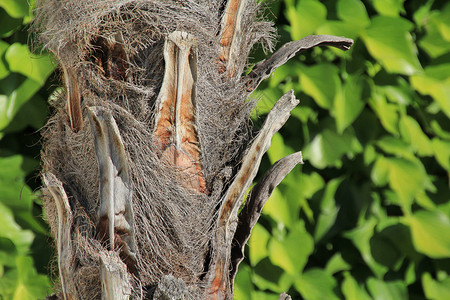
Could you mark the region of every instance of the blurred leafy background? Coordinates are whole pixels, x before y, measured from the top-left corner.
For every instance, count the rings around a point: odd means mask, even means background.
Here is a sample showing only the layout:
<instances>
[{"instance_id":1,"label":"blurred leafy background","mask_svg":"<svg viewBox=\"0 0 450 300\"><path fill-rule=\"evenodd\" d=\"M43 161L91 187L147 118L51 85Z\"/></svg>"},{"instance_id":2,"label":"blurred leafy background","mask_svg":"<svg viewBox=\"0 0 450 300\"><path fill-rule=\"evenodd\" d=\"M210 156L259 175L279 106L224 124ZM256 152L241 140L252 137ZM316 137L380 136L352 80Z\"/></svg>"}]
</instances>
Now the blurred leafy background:
<instances>
[{"instance_id":1,"label":"blurred leafy background","mask_svg":"<svg viewBox=\"0 0 450 300\"><path fill-rule=\"evenodd\" d=\"M280 293L286 291L296 299L393 299L450 299L450 5L449 1L359 0L282 0L267 2L269 16L276 22L280 37L278 45L313 34L343 35L355 39L355 44L349 52L328 48L319 48L301 54L279 69L254 93L260 100L253 122L257 127L278 98L289 89L294 89L301 102L285 126L272 140L272 146L262 164L266 169L279 158L299 150L303 150L305 164L295 168L273 193L252 233L245 260L237 274L235 299L277 299ZM0 299L38 299L51 292L51 283L55 275L51 271L52 243L39 201L39 131L49 114L47 101L56 86L60 84L57 77L51 75L55 67L48 55L36 48L31 55L27 26L32 18L29 0L0 0ZM255 60L263 58L262 54L255 51Z\"/></svg>"}]
</instances>

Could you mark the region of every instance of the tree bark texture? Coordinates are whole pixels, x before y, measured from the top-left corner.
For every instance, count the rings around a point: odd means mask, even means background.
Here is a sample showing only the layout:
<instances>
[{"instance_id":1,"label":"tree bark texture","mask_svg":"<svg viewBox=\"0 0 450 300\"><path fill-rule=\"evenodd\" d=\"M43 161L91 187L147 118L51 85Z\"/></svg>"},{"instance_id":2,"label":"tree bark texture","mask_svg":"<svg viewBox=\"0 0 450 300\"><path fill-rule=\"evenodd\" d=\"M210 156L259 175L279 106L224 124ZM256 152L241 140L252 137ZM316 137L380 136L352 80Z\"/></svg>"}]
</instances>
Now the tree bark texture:
<instances>
[{"instance_id":1,"label":"tree bark texture","mask_svg":"<svg viewBox=\"0 0 450 300\"><path fill-rule=\"evenodd\" d=\"M267 116L262 128L255 134L248 120L255 102L251 97L252 91L277 68L299 52L320 45L333 46L347 51L353 40L331 36L311 36L287 44L246 72L250 49L258 42L271 51L274 28L262 18L260 4L253 0L192 0L180 1L132 0L105 1L83 0L41 0L37 6L34 27L44 45L54 53L61 68L64 84L57 100L53 102L54 112L44 130L43 161L44 205L56 244L60 286L56 296L66 299L232 299L233 283L238 267L244 256L244 247L265 203L273 190L298 163L302 163L301 152L295 153L275 163L244 199L257 173L262 157L269 147L272 136L281 128L299 102L291 90L281 97Z\"/></svg>"}]
</instances>

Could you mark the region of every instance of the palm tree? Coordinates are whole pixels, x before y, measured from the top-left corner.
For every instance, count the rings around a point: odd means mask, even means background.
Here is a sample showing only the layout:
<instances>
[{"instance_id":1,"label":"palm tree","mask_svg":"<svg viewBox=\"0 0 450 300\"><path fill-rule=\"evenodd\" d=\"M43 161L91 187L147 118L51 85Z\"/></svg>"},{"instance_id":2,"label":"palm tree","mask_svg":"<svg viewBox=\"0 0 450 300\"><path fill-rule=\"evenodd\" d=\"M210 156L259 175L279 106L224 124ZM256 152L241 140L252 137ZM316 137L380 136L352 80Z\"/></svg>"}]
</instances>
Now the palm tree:
<instances>
[{"instance_id":1,"label":"palm tree","mask_svg":"<svg viewBox=\"0 0 450 300\"><path fill-rule=\"evenodd\" d=\"M285 157L272 166L244 200L257 172L262 157L269 147L271 138L283 125L298 102L291 91L282 96L268 115L261 130L254 135L249 120L254 103L250 95L264 79L298 52L319 45L329 45L346 50L353 44L350 39L331 36L311 36L284 45L268 58L258 63L246 74L249 52L257 42L271 52L275 31L272 24L263 19L261 5L253 0L126 0L108 1L86 0L41 0L37 7L35 26L42 42L58 59L65 87L58 100L53 103L55 113L48 122L44 134L43 160L44 204L56 243L60 287L57 297L67 299L114 299L143 298L168 299L231 299L233 294L233 281L243 256L243 249L266 201L274 188L294 166L302 161L300 152Z\"/></svg>"}]
</instances>

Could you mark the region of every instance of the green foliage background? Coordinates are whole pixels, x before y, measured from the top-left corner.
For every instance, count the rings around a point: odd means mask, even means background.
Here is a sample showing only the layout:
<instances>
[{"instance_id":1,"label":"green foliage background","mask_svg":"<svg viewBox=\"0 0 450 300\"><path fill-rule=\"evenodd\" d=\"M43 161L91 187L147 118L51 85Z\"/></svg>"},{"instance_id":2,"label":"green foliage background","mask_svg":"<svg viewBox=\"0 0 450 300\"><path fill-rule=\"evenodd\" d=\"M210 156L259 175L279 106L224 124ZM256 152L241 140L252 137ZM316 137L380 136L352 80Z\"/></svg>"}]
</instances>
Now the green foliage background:
<instances>
[{"instance_id":1,"label":"green foliage background","mask_svg":"<svg viewBox=\"0 0 450 300\"><path fill-rule=\"evenodd\" d=\"M348 52L330 48L319 48L301 54L276 71L254 94L261 99L253 122L258 126L278 98L289 89L294 89L301 102L283 129L272 139L272 146L262 163L266 169L278 159L299 150L303 150L305 164L295 168L274 192L263 211L263 216L253 230L245 260L237 274L235 299L277 299L280 293L286 291L296 299L450 299L450 5L449 1L359 0L318 1L314 0L283 0L267 4L279 29L280 41L278 45L312 34L343 35L355 39L355 46ZM53 251L39 200L39 130L48 115L47 100L52 90L52 79L47 80L54 68L48 55L36 49L39 55L30 55L27 25L32 17L27 0L0 0L0 299L37 299L51 292L49 261ZM263 54L255 53L258 60Z\"/></svg>"}]
</instances>

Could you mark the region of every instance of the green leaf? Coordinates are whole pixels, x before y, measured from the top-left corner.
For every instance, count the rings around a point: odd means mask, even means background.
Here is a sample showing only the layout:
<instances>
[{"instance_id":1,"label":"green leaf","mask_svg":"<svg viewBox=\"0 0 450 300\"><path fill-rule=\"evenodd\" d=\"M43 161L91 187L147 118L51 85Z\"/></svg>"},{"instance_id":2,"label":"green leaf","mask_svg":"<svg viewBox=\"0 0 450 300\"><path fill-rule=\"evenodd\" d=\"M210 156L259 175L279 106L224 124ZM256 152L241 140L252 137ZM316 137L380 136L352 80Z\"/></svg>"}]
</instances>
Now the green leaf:
<instances>
[{"instance_id":1,"label":"green leaf","mask_svg":"<svg viewBox=\"0 0 450 300\"><path fill-rule=\"evenodd\" d=\"M424 273L422 276L422 283L426 298L432 300L445 300L450 299L450 277L445 279L446 280L438 281L434 280L429 273Z\"/></svg>"},{"instance_id":2,"label":"green leaf","mask_svg":"<svg viewBox=\"0 0 450 300\"><path fill-rule=\"evenodd\" d=\"M11 17L16 18L22 18L28 15L29 13L29 6L27 0L0 0L0 7L3 7L5 10Z\"/></svg>"},{"instance_id":3,"label":"green leaf","mask_svg":"<svg viewBox=\"0 0 450 300\"><path fill-rule=\"evenodd\" d=\"M436 14L434 19L430 20L435 23L441 35L446 41L450 42L450 5L448 2L444 7L444 8L440 10L439 14Z\"/></svg>"},{"instance_id":4,"label":"green leaf","mask_svg":"<svg viewBox=\"0 0 450 300\"><path fill-rule=\"evenodd\" d=\"M18 43L13 43L7 50L5 54L5 58L8 63L10 70L24 75L32 79L41 85L44 85L48 77L53 71L55 68L55 66L50 59L49 55L43 54L36 56L32 55L28 49L27 45L22 44Z\"/></svg>"},{"instance_id":5,"label":"green leaf","mask_svg":"<svg viewBox=\"0 0 450 300\"><path fill-rule=\"evenodd\" d=\"M43 299L47 295L47 291L50 287L50 283L47 277L44 275L37 274L33 264L32 258L27 256L20 256L16 258L17 274L17 280L13 292L12 296L12 300L26 300Z\"/></svg>"},{"instance_id":6,"label":"green leaf","mask_svg":"<svg viewBox=\"0 0 450 300\"><path fill-rule=\"evenodd\" d=\"M382 265L375 261L372 255L370 241L374 234L374 230L378 222L373 216L368 220L366 220L356 228L344 233L344 236L350 239L360 252L364 261L378 277L381 277L387 272L388 268Z\"/></svg>"},{"instance_id":7,"label":"green leaf","mask_svg":"<svg viewBox=\"0 0 450 300\"><path fill-rule=\"evenodd\" d=\"M291 227L294 217L293 213L290 208L286 199L280 191L278 186L273 191L269 199L264 206L262 212L263 215L268 215L278 223L284 226Z\"/></svg>"},{"instance_id":8,"label":"green leaf","mask_svg":"<svg viewBox=\"0 0 450 300\"><path fill-rule=\"evenodd\" d=\"M427 19L426 26L426 35L418 42L419 46L427 52L427 54L434 58L438 57L450 51L450 43L446 40L444 38L435 22L431 22ZM432 21L437 14L432 14L433 15L429 17Z\"/></svg>"},{"instance_id":9,"label":"green leaf","mask_svg":"<svg viewBox=\"0 0 450 300\"><path fill-rule=\"evenodd\" d=\"M399 281L385 282L379 279L369 278L367 285L370 292L374 300L408 300L408 292L406 287L403 282Z\"/></svg>"},{"instance_id":10,"label":"green leaf","mask_svg":"<svg viewBox=\"0 0 450 300\"><path fill-rule=\"evenodd\" d=\"M371 23L367 13L366 9L363 3L359 0L338 0L336 9L338 17L342 20L355 25L360 26L365 26Z\"/></svg>"},{"instance_id":11,"label":"green leaf","mask_svg":"<svg viewBox=\"0 0 450 300\"><path fill-rule=\"evenodd\" d=\"M263 259L268 256L269 252L268 251L268 242L270 237L270 233L261 225L257 223L252 230L250 238L248 243L249 255L250 262L252 266L256 265Z\"/></svg>"},{"instance_id":12,"label":"green leaf","mask_svg":"<svg viewBox=\"0 0 450 300\"><path fill-rule=\"evenodd\" d=\"M352 124L362 111L365 105L365 101L363 95L363 90L368 90L368 86L365 81L363 77L354 75L350 75L345 82L342 93L337 94L338 98L334 102L334 115L336 119L336 125L338 133L342 133L346 128Z\"/></svg>"},{"instance_id":13,"label":"green leaf","mask_svg":"<svg viewBox=\"0 0 450 300\"><path fill-rule=\"evenodd\" d=\"M235 281L234 296L237 299L243 299L250 300L252 294L254 290L253 285L251 279L251 270L249 266L245 264L241 264L238 272L236 275Z\"/></svg>"},{"instance_id":14,"label":"green leaf","mask_svg":"<svg viewBox=\"0 0 450 300\"><path fill-rule=\"evenodd\" d=\"M0 37L3 38L10 37L8 36L12 35L19 26L22 25L22 19L20 19L12 18L4 9L0 7Z\"/></svg>"},{"instance_id":15,"label":"green leaf","mask_svg":"<svg viewBox=\"0 0 450 300\"><path fill-rule=\"evenodd\" d=\"M429 138L424 134L418 122L408 115L405 115L401 117L399 124L400 132L403 138L408 142L413 145L414 150L421 156L432 156L433 152Z\"/></svg>"},{"instance_id":16,"label":"green leaf","mask_svg":"<svg viewBox=\"0 0 450 300\"><path fill-rule=\"evenodd\" d=\"M450 232L450 220L448 216L439 211L429 211L421 210L412 215L407 217L406 219L410 226L414 245L416 250L433 258L450 258L450 235L447 233Z\"/></svg>"},{"instance_id":17,"label":"green leaf","mask_svg":"<svg viewBox=\"0 0 450 300\"><path fill-rule=\"evenodd\" d=\"M309 300L318 300L327 299L331 300L335 299L339 299L333 290L337 284L335 279L331 275L320 269L315 268L307 271L304 273L295 281L294 285L301 294L304 299Z\"/></svg>"},{"instance_id":18,"label":"green leaf","mask_svg":"<svg viewBox=\"0 0 450 300\"><path fill-rule=\"evenodd\" d=\"M313 97L317 104L323 108L327 109L331 109L336 95L341 92L341 82L338 75L338 70L336 66L326 63L315 65L310 67L302 65L300 79L300 84L305 93Z\"/></svg>"},{"instance_id":19,"label":"green leaf","mask_svg":"<svg viewBox=\"0 0 450 300\"><path fill-rule=\"evenodd\" d=\"M9 73L8 67L4 64L3 60L1 59L0 60L0 80L6 77ZM1 57L2 59L3 55L6 51L9 46L9 44L5 42L0 40L0 59Z\"/></svg>"},{"instance_id":20,"label":"green leaf","mask_svg":"<svg viewBox=\"0 0 450 300\"><path fill-rule=\"evenodd\" d=\"M388 72L409 75L419 72L423 69L417 57L417 52L414 46L413 40L409 31L413 29L413 24L405 19L397 17L376 16L372 20L372 24L367 28L362 36L370 54L379 61Z\"/></svg>"},{"instance_id":21,"label":"green leaf","mask_svg":"<svg viewBox=\"0 0 450 300\"><path fill-rule=\"evenodd\" d=\"M344 178L342 177L340 178L332 179L327 183L324 194L321 200L320 207L320 212L314 234L314 238L316 242L320 240L330 229L335 223L337 216L339 212L339 207L336 207L335 198L335 194L339 186Z\"/></svg>"},{"instance_id":22,"label":"green leaf","mask_svg":"<svg viewBox=\"0 0 450 300\"><path fill-rule=\"evenodd\" d=\"M282 135L278 132L273 135L271 142L270 148L268 149L267 154L271 163L273 164L280 159L293 153L295 152L288 146L284 143Z\"/></svg>"},{"instance_id":23,"label":"green leaf","mask_svg":"<svg viewBox=\"0 0 450 300\"><path fill-rule=\"evenodd\" d=\"M271 239L269 243L269 257L271 262L275 265L280 267L288 273L294 276L301 272L314 248L314 243L312 238L305 229L303 221L299 220L292 228L285 238L283 240ZM299 247L299 241L301 241L301 247Z\"/></svg>"},{"instance_id":24,"label":"green leaf","mask_svg":"<svg viewBox=\"0 0 450 300\"><path fill-rule=\"evenodd\" d=\"M325 6L321 3L317 1L313 0L299 0L296 5L294 5L295 1L291 0L285 1L286 5L286 16L289 22L290 26L290 32L292 40L297 40L314 33L314 32L319 26L323 24L326 19L327 10Z\"/></svg>"},{"instance_id":25,"label":"green leaf","mask_svg":"<svg viewBox=\"0 0 450 300\"><path fill-rule=\"evenodd\" d=\"M426 95L430 95L439 105L444 113L450 118L450 64L442 64L435 66L430 66L426 68L424 73L422 74L411 76L410 80L413 87L417 89L420 93Z\"/></svg>"},{"instance_id":26,"label":"green leaf","mask_svg":"<svg viewBox=\"0 0 450 300\"><path fill-rule=\"evenodd\" d=\"M0 202L0 228L3 228L0 232L0 237L8 239L13 242L18 254L26 254L34 238L33 233L28 230L24 230L15 222L14 217L10 209Z\"/></svg>"},{"instance_id":27,"label":"green leaf","mask_svg":"<svg viewBox=\"0 0 450 300\"><path fill-rule=\"evenodd\" d=\"M351 269L351 265L344 260L341 253L337 252L339 253L334 254L328 261L326 267L326 272L331 275L332 275L338 272L349 270Z\"/></svg>"},{"instance_id":28,"label":"green leaf","mask_svg":"<svg viewBox=\"0 0 450 300\"><path fill-rule=\"evenodd\" d=\"M314 166L317 168L322 169L328 166L333 166L340 167L342 164L341 157L345 154L359 153L362 150L359 142L352 133L347 131L340 135L328 129L324 129L321 133L316 136L311 143L307 145L303 153L304 155L304 159L309 161Z\"/></svg>"},{"instance_id":29,"label":"green leaf","mask_svg":"<svg viewBox=\"0 0 450 300\"><path fill-rule=\"evenodd\" d=\"M382 15L395 17L399 15L401 13L405 13L405 9L403 8L403 4L404 0L373 0L371 1L375 9Z\"/></svg>"},{"instance_id":30,"label":"green leaf","mask_svg":"<svg viewBox=\"0 0 450 300\"><path fill-rule=\"evenodd\" d=\"M346 300L369 300L371 299L365 290L363 286L362 288L355 279L351 276L349 272L345 272L344 275L345 277L341 287Z\"/></svg>"},{"instance_id":31,"label":"green leaf","mask_svg":"<svg viewBox=\"0 0 450 300\"><path fill-rule=\"evenodd\" d=\"M387 102L386 97L379 92L380 91L375 91L372 95L371 99L369 101L370 105L375 112L379 119L383 127L389 132L395 136L398 134L398 118L399 120L398 111L398 106Z\"/></svg>"},{"instance_id":32,"label":"green leaf","mask_svg":"<svg viewBox=\"0 0 450 300\"><path fill-rule=\"evenodd\" d=\"M432 141L432 147L437 161L442 167L448 171L450 171L450 142L441 140L435 137Z\"/></svg>"},{"instance_id":33,"label":"green leaf","mask_svg":"<svg viewBox=\"0 0 450 300\"><path fill-rule=\"evenodd\" d=\"M0 94L0 131L7 127L24 103L31 99L32 96L41 88L40 84L31 79L27 79L22 83L14 90L13 90L9 96L3 95Z\"/></svg>"},{"instance_id":34,"label":"green leaf","mask_svg":"<svg viewBox=\"0 0 450 300\"><path fill-rule=\"evenodd\" d=\"M261 290L266 290L268 289L275 292L279 294L288 289L292 285L294 278L293 276L285 272L285 270L273 265L268 258L265 258L256 265L253 269L254 270L252 278L255 285ZM251 299L254 299L253 295Z\"/></svg>"},{"instance_id":35,"label":"green leaf","mask_svg":"<svg viewBox=\"0 0 450 300\"><path fill-rule=\"evenodd\" d=\"M22 169L23 157L18 155L7 157L0 157L0 182L3 184L0 184L0 202L14 209L29 211L32 205L32 191L24 182L25 171Z\"/></svg>"},{"instance_id":36,"label":"green leaf","mask_svg":"<svg viewBox=\"0 0 450 300\"><path fill-rule=\"evenodd\" d=\"M376 146L383 150L385 153L405 158L412 159L414 158L414 154L412 152L411 146L407 144L402 140L389 135L381 137L376 143Z\"/></svg>"}]
</instances>

